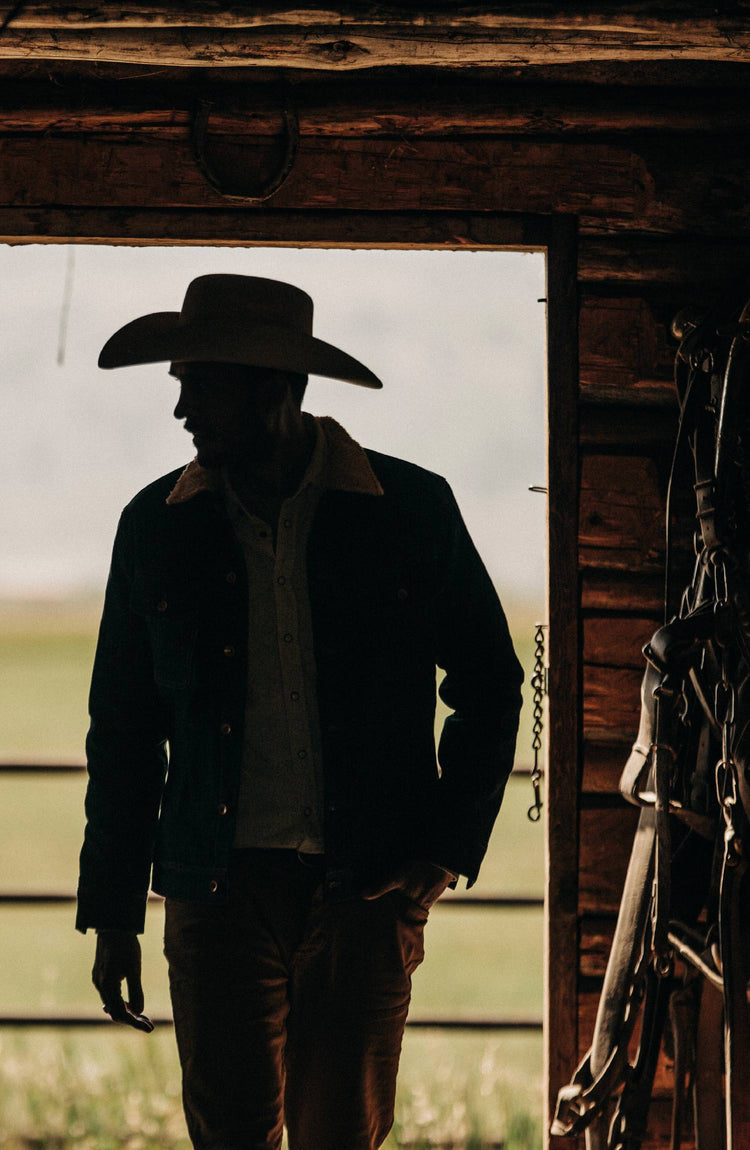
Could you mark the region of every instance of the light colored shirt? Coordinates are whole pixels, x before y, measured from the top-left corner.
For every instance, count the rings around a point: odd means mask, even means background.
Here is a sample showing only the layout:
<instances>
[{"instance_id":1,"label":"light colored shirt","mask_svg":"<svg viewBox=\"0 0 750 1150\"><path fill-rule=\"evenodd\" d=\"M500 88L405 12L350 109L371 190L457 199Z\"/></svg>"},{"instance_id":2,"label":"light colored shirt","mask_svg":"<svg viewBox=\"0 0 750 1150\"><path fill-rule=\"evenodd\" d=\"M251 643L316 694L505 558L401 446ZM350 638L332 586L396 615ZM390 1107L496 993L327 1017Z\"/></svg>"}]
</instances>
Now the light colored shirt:
<instances>
[{"instance_id":1,"label":"light colored shirt","mask_svg":"<svg viewBox=\"0 0 750 1150\"><path fill-rule=\"evenodd\" d=\"M272 526L247 511L234 492L225 472L222 476L224 497L232 526L243 551L247 571L249 611L248 672L243 753L234 847L294 848L306 853L323 853L323 774L312 625L307 580L307 544L318 501L326 480L328 449L320 424L316 422L316 438L310 462L296 492L282 503L277 527L275 548Z\"/></svg>"},{"instance_id":2,"label":"light colored shirt","mask_svg":"<svg viewBox=\"0 0 750 1150\"><path fill-rule=\"evenodd\" d=\"M382 497L383 491L364 450L330 416L315 417L316 439L310 463L296 493L282 504L275 548L271 526L246 511L220 471L201 467L194 459L184 470L167 498L167 504L184 504L200 492L209 491L223 497L245 558L248 574L249 616L246 722L235 846L284 847L319 854L324 848L322 811L323 775L311 617L306 568L307 542L322 489Z\"/></svg>"}]
</instances>

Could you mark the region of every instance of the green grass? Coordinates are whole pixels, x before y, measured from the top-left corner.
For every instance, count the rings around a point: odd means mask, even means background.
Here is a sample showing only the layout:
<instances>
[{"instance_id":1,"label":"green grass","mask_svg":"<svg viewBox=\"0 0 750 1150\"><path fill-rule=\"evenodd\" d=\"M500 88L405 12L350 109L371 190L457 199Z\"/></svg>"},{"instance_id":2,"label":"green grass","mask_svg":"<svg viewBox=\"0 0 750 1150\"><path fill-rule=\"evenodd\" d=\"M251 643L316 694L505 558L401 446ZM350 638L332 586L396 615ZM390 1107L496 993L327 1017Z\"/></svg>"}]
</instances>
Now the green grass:
<instances>
[{"instance_id":1,"label":"green grass","mask_svg":"<svg viewBox=\"0 0 750 1150\"><path fill-rule=\"evenodd\" d=\"M88 685L95 645L99 599L86 597L72 601L38 600L0 600L0 761L23 761L72 762L81 761L86 730Z\"/></svg>"},{"instance_id":2,"label":"green grass","mask_svg":"<svg viewBox=\"0 0 750 1150\"><path fill-rule=\"evenodd\" d=\"M99 1030L0 1031L0 1148L72 1146L138 1150L187 1147L179 1097L179 1075L172 1034L162 1029L147 1037L114 1026ZM410 1031L405 1038L395 1126L387 1148L476 1147L530 1150L541 1145L541 1040L538 1034ZM95 599L70 603L0 603L0 762L80 762L87 721L86 701L99 604ZM433 911L426 931L427 957L414 979L412 1016L499 1015L540 1016L542 997L542 917L538 911L451 908L449 898ZM94 938L74 933L72 905L48 907L0 906L0 1014L99 1013L98 1000L89 982ZM73 892L83 821L84 775L0 775L0 884L4 890ZM543 888L543 829L525 818L533 796L527 779L512 779L475 894L540 895ZM156 1015L169 1015L166 969L161 951L161 906L150 905L144 945L144 981L148 1009ZM529 679L534 630L527 619L518 648ZM526 707L517 762L530 762L530 710Z\"/></svg>"},{"instance_id":3,"label":"green grass","mask_svg":"<svg viewBox=\"0 0 750 1150\"><path fill-rule=\"evenodd\" d=\"M72 1033L44 1029L26 1034L0 1033L0 1146L7 1150L74 1146L86 1150L189 1150L180 1100L180 1075L172 1035L163 1031L147 1036L114 1026L104 1031ZM525 1070L529 1061L528 1036L444 1036L411 1032L406 1037L402 1059L396 1119L386 1150L425 1150L429 1147L518 1150L537 1150L541 1145L539 1082Z\"/></svg>"}]
</instances>

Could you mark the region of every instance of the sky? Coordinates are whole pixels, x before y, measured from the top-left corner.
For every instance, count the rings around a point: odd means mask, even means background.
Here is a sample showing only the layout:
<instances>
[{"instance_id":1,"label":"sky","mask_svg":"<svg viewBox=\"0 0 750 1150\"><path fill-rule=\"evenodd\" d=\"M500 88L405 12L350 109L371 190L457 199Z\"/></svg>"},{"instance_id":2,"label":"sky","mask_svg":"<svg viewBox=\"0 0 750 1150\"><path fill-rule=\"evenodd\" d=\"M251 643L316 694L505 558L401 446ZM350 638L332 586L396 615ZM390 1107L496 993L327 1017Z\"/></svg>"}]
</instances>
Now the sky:
<instances>
[{"instance_id":1,"label":"sky","mask_svg":"<svg viewBox=\"0 0 750 1150\"><path fill-rule=\"evenodd\" d=\"M60 595L103 588L119 511L135 492L160 475L187 463L193 454L190 438L172 416L178 388L162 363L104 372L96 367L100 348L117 328L148 311L179 311L188 282L197 275L219 272L266 276L291 282L309 292L315 303L314 334L354 355L384 380L381 392L312 376L304 406L315 414L335 416L360 443L439 472L450 481L472 535L499 590L515 601L543 607L545 578L545 499L527 488L546 483L545 267L542 253L256 248L33 246L0 246L0 333L3 349L3 418L0 422L1 533L0 595Z\"/></svg>"}]
</instances>

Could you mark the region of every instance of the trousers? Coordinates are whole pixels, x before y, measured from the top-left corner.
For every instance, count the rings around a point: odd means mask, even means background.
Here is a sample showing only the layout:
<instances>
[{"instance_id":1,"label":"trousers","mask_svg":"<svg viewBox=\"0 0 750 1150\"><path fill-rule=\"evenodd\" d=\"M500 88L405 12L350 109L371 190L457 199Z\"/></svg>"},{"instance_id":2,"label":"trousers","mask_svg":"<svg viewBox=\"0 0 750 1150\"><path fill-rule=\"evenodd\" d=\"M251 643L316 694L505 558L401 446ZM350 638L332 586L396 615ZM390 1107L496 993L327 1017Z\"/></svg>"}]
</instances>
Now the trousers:
<instances>
[{"instance_id":1,"label":"trousers","mask_svg":"<svg viewBox=\"0 0 750 1150\"><path fill-rule=\"evenodd\" d=\"M183 1100L189 1135L196 1150L279 1150L286 1124L290 1150L373 1150L382 1145L393 1123L396 1078L411 989L411 975L422 959L427 908L396 891L372 900L353 898L336 903L324 901L321 867L303 862L294 850L242 850L233 853L228 903L218 905L166 899L165 942L176 1036L183 1077Z\"/></svg>"}]
</instances>

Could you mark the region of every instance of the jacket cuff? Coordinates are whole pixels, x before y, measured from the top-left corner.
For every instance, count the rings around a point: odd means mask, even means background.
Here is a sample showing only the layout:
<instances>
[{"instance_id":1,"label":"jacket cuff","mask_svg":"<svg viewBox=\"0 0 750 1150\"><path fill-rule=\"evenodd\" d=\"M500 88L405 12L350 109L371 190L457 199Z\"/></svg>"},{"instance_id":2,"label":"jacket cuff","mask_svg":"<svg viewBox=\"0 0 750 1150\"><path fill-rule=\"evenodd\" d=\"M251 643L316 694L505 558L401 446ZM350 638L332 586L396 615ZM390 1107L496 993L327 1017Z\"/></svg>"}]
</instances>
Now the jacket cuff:
<instances>
[{"instance_id":1,"label":"jacket cuff","mask_svg":"<svg viewBox=\"0 0 750 1150\"><path fill-rule=\"evenodd\" d=\"M110 896L106 901L79 891L75 929L85 934L88 929L104 930L109 929L139 933L143 933L145 927L146 899L141 896L132 896L118 899Z\"/></svg>"}]
</instances>

